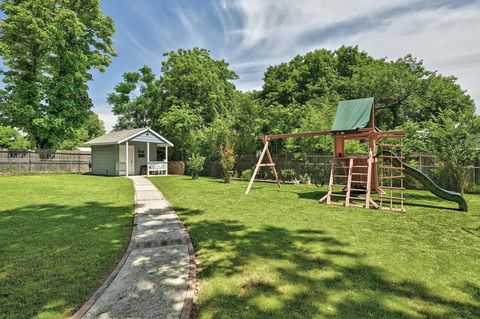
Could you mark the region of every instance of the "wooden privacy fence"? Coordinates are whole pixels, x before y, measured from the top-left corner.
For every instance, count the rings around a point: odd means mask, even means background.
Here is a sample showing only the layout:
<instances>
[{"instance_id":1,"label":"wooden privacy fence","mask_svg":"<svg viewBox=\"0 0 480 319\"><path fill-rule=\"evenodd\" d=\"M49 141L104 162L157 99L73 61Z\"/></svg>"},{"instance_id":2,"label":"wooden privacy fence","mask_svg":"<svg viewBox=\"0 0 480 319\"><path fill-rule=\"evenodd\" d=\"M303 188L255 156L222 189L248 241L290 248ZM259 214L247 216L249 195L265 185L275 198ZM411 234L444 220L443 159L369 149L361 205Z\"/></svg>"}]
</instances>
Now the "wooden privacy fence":
<instances>
[{"instance_id":1,"label":"wooden privacy fence","mask_svg":"<svg viewBox=\"0 0 480 319\"><path fill-rule=\"evenodd\" d=\"M90 172L90 166L91 156L90 152L72 151L32 150L16 150L0 149L0 174L17 174L40 173L86 173Z\"/></svg>"}]
</instances>

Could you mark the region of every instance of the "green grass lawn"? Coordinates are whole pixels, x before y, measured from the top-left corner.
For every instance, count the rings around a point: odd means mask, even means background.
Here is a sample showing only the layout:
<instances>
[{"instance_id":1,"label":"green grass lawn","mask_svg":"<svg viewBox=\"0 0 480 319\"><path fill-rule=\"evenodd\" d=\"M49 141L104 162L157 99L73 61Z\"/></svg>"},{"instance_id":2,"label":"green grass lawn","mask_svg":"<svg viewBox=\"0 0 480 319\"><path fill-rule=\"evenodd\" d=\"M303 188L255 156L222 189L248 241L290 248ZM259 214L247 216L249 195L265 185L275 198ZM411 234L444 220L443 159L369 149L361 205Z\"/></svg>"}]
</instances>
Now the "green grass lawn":
<instances>
[{"instance_id":1,"label":"green grass lawn","mask_svg":"<svg viewBox=\"0 0 480 319\"><path fill-rule=\"evenodd\" d=\"M10 319L39 318L65 318L72 314L103 281L122 255L127 245L131 229L133 205L133 187L131 181L124 178L72 175L22 176L0 177L0 318Z\"/></svg>"},{"instance_id":2,"label":"green grass lawn","mask_svg":"<svg viewBox=\"0 0 480 319\"><path fill-rule=\"evenodd\" d=\"M301 185L286 185L278 190L274 184L256 183L250 195L244 196L246 182L234 182L228 185L214 179L191 180L187 177L152 177L151 179L170 201L193 237L197 257L200 262L198 308L200 318L480 318L480 195L469 195L470 214L450 209L457 205L442 201L424 191L411 191L406 195L410 203L405 214L373 210L328 206L317 202L327 189Z\"/></svg>"}]
</instances>

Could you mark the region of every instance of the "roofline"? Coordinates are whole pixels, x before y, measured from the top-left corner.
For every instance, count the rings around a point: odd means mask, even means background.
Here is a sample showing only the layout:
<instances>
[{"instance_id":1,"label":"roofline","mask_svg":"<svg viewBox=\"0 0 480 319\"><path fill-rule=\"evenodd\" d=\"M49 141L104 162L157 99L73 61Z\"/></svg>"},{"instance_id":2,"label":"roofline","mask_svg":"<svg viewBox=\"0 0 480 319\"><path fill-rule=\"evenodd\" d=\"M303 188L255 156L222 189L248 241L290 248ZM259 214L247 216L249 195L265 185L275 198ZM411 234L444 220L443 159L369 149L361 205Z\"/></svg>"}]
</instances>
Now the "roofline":
<instances>
[{"instance_id":1,"label":"roofline","mask_svg":"<svg viewBox=\"0 0 480 319\"><path fill-rule=\"evenodd\" d=\"M156 137L165 141L167 145L174 147L172 146L174 146L173 143L172 143L162 136L148 127L143 130L135 134L116 142L116 144L120 144L138 136L148 131L149 132L156 136ZM113 144L115 144L114 142ZM159 144L158 142L157 144Z\"/></svg>"},{"instance_id":2,"label":"roofline","mask_svg":"<svg viewBox=\"0 0 480 319\"><path fill-rule=\"evenodd\" d=\"M92 146L96 145L115 145L118 143L114 142L110 142L96 143L87 142L83 144L86 145Z\"/></svg>"},{"instance_id":3,"label":"roofline","mask_svg":"<svg viewBox=\"0 0 480 319\"><path fill-rule=\"evenodd\" d=\"M128 137L116 142L116 144L120 144L143 133L147 131L149 129L147 128L144 129L132 135L128 136Z\"/></svg>"},{"instance_id":4,"label":"roofline","mask_svg":"<svg viewBox=\"0 0 480 319\"><path fill-rule=\"evenodd\" d=\"M90 144L85 143L84 145L93 146L112 145L118 145L117 142L106 142L104 143L88 143ZM162 146L166 146L173 147L173 144L169 143L159 143L151 142L151 144L154 144ZM145 141L144 143L146 143Z\"/></svg>"}]
</instances>

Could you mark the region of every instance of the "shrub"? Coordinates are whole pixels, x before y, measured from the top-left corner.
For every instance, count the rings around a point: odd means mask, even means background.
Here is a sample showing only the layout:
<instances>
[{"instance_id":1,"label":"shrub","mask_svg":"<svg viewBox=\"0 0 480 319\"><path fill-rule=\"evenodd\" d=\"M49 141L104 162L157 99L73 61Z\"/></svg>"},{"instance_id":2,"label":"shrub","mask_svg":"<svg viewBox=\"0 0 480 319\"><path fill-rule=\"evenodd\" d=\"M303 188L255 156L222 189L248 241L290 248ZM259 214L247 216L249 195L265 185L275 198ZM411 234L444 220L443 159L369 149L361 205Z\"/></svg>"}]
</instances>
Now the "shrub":
<instances>
[{"instance_id":1,"label":"shrub","mask_svg":"<svg viewBox=\"0 0 480 319\"><path fill-rule=\"evenodd\" d=\"M289 181L293 180L293 179L295 175L295 171L292 169L288 168L286 169L282 169L280 172L281 178L285 181Z\"/></svg>"},{"instance_id":2,"label":"shrub","mask_svg":"<svg viewBox=\"0 0 480 319\"><path fill-rule=\"evenodd\" d=\"M200 171L202 170L204 165L205 159L206 158L197 153L194 153L188 158L187 163L187 167L189 168L192 178L193 179L197 179Z\"/></svg>"},{"instance_id":3,"label":"shrub","mask_svg":"<svg viewBox=\"0 0 480 319\"><path fill-rule=\"evenodd\" d=\"M220 163L223 168L224 177L224 181L225 183L229 183L231 179L231 174L233 170L235 163L235 154L234 150L232 146L221 146L220 149Z\"/></svg>"},{"instance_id":4,"label":"shrub","mask_svg":"<svg viewBox=\"0 0 480 319\"><path fill-rule=\"evenodd\" d=\"M309 174L306 173L300 176L300 183L303 184L307 184L307 185L311 184L311 179L309 175Z\"/></svg>"},{"instance_id":5,"label":"shrub","mask_svg":"<svg viewBox=\"0 0 480 319\"><path fill-rule=\"evenodd\" d=\"M253 173L252 169L248 169L244 170L241 174L241 176L242 180L246 180L248 181L250 180Z\"/></svg>"}]
</instances>

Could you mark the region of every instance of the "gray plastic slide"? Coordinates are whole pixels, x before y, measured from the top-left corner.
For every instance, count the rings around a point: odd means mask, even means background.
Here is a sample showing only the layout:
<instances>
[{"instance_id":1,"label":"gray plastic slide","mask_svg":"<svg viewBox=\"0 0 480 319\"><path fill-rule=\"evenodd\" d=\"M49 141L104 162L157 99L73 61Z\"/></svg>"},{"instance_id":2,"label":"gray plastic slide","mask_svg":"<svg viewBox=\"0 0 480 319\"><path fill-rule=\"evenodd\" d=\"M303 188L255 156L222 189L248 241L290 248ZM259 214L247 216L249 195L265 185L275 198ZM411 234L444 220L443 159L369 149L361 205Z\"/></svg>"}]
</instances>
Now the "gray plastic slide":
<instances>
[{"instance_id":1,"label":"gray plastic slide","mask_svg":"<svg viewBox=\"0 0 480 319\"><path fill-rule=\"evenodd\" d=\"M395 156L392 160L394 163L394 165L400 166L401 163L405 169L405 173L417 180L428 190L435 195L445 200L450 201L457 202L461 211L468 212L468 206L467 202L464 197L459 193L447 190L440 187L427 175L411 166L401 161L394 152L386 151L382 152L391 156Z\"/></svg>"}]
</instances>

